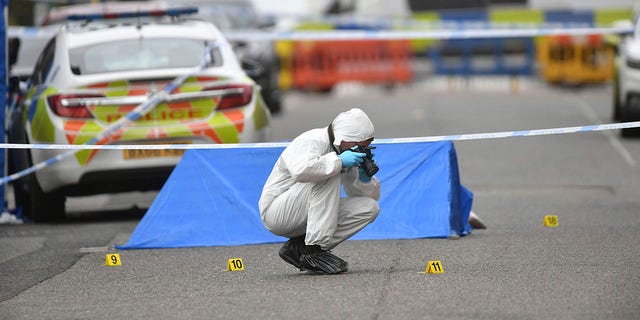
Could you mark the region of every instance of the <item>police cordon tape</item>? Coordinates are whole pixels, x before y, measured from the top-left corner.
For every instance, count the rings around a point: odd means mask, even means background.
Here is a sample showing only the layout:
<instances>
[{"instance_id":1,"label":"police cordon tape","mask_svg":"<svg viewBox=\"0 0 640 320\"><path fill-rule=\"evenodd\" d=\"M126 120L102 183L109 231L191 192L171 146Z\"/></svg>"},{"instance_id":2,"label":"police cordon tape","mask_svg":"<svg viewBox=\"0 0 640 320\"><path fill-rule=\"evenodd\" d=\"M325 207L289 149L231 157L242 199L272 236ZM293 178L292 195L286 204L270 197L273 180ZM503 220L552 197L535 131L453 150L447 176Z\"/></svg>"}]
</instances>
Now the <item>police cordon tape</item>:
<instances>
[{"instance_id":1,"label":"police cordon tape","mask_svg":"<svg viewBox=\"0 0 640 320\"><path fill-rule=\"evenodd\" d=\"M142 150L161 149L220 149L243 148L261 148L286 147L290 142L267 142L262 143L218 144L170 144L136 145L72 145L50 144L18 144L4 143L0 144L0 148L13 149L64 149L68 151L38 164L32 167L0 179L0 186L55 163L80 150L88 149L113 150L138 149ZM525 137L574 133L592 132L609 130L635 128L640 127L640 121L630 122L581 126L513 131L436 136L380 139L375 139L373 144L412 143L446 141L480 140L515 137Z\"/></svg>"},{"instance_id":2,"label":"police cordon tape","mask_svg":"<svg viewBox=\"0 0 640 320\"><path fill-rule=\"evenodd\" d=\"M556 128L480 133L435 136L375 139L372 144L413 143L447 141L482 140L515 137L526 137L575 133L594 132L619 129L640 128L640 121L628 122ZM162 150L169 149L173 150L206 149L262 148L285 147L290 143L285 141L283 142L243 143L209 144L152 144L146 145L142 144L128 145L123 144L105 145L77 145L55 144L28 144L0 143L0 148L9 149L37 149L60 150L69 150L74 151L91 149L96 150Z\"/></svg>"},{"instance_id":3,"label":"police cordon tape","mask_svg":"<svg viewBox=\"0 0 640 320\"><path fill-rule=\"evenodd\" d=\"M205 69L210 64L212 59L211 55L212 43L207 43L203 57L199 65L193 67L190 71L175 79L160 90L152 95L144 102L140 104L128 113L106 128L100 133L85 143L84 147L101 143L103 139L107 138L119 130L131 124L150 111L158 104L166 100L167 96L186 81L190 77ZM0 186L42 169L58 162L80 151L82 149L72 149L32 166L28 168L0 179Z\"/></svg>"},{"instance_id":4,"label":"police cordon tape","mask_svg":"<svg viewBox=\"0 0 640 320\"><path fill-rule=\"evenodd\" d=\"M257 41L274 40L313 40L317 41L328 40L392 40L415 39L476 39L499 38L518 38L561 35L584 36L598 34L633 34L633 28L626 26L615 26L598 28L586 27L549 27L513 29L450 29L428 30L343 30L321 31L297 31L275 32L244 32L238 31L225 33L225 37L230 40L253 40Z\"/></svg>"},{"instance_id":5,"label":"police cordon tape","mask_svg":"<svg viewBox=\"0 0 640 320\"><path fill-rule=\"evenodd\" d=\"M581 36L599 34L633 34L632 26L593 27L559 26L555 24L541 24L536 27L528 26L491 27L476 29L472 29L471 26L478 26L478 24L470 24L463 27L449 27L443 23L442 28L422 30L332 30L312 31L300 30L275 32L249 31L233 31L225 32L225 37L230 40L252 40L256 41L277 40L374 40L429 39L451 39L516 38L544 36L565 35ZM50 28L40 28L8 27L8 35L16 37L20 36L27 37L46 37L55 34L56 29Z\"/></svg>"},{"instance_id":6,"label":"police cordon tape","mask_svg":"<svg viewBox=\"0 0 640 320\"><path fill-rule=\"evenodd\" d=\"M60 149L68 151L21 171L0 179L0 186L53 164L81 150L89 149L108 150L141 149L149 150L154 149L220 149L243 148L259 148L286 147L289 142L272 142L270 143L213 144L174 144L140 145L97 145L93 144L81 145L39 144L18 144L4 143L0 144L0 148L13 149ZM514 137L524 137L599 131L621 129L636 128L640 127L640 121L631 122L581 126L556 128L484 133L403 138L375 139L374 144L409 143L447 141L480 140Z\"/></svg>"}]
</instances>

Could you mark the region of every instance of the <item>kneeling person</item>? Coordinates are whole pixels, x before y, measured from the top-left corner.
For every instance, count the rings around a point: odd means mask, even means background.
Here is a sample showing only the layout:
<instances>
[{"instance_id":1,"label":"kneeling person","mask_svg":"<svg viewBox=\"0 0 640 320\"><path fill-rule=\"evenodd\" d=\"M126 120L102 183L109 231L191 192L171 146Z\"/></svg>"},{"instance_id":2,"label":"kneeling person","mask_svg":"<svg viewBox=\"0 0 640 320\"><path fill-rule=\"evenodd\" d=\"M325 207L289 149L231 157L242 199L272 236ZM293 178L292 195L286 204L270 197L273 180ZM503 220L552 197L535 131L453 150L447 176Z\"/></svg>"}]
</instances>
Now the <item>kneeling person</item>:
<instances>
[{"instance_id":1,"label":"kneeling person","mask_svg":"<svg viewBox=\"0 0 640 320\"><path fill-rule=\"evenodd\" d=\"M290 238L281 248L279 254L282 259L300 269L316 273L333 274L347 271L347 262L336 256L329 251L352 236L374 220L379 212L380 183L375 176L369 176L361 166L367 154L356 150L370 146L374 136L374 126L366 114L360 109L354 108L338 115L328 127L312 129L301 134L293 140L281 154L264 186L259 203L261 218L266 228L276 235ZM343 184L347 197L341 197L341 188Z\"/></svg>"}]
</instances>

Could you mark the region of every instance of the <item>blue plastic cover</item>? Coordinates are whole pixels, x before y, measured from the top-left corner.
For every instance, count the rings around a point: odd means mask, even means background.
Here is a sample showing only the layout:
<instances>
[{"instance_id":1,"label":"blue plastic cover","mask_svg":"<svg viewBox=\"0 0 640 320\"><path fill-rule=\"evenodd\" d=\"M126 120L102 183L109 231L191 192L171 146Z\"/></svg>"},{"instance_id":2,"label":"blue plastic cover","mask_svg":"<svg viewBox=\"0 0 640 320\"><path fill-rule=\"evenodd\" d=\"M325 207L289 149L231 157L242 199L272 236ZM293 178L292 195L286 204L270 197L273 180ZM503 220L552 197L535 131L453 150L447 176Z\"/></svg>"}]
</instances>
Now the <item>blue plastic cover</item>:
<instances>
[{"instance_id":1,"label":"blue plastic cover","mask_svg":"<svg viewBox=\"0 0 640 320\"><path fill-rule=\"evenodd\" d=\"M206 246L222 246L282 242L287 239L271 234L262 224L257 204L263 185L283 148L267 148L208 149L187 151L126 244L117 249L164 248ZM376 176L381 182L380 212L377 219L352 238L354 239L403 239L437 237L447 237L452 234L465 235L472 231L467 221L474 195L460 184L456 154L452 142L382 144L376 145L375 158L380 170Z\"/></svg>"}]
</instances>

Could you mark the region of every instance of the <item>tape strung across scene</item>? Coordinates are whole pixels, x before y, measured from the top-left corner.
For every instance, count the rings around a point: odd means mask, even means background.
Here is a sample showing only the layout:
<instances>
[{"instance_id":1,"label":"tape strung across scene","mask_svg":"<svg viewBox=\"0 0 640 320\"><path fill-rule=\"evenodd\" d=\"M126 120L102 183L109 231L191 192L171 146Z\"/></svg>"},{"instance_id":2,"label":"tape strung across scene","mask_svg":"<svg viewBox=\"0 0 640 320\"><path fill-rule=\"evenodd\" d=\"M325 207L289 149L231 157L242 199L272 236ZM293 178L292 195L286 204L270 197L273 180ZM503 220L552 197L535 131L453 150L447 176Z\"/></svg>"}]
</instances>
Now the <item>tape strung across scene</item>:
<instances>
[{"instance_id":1,"label":"tape strung across scene","mask_svg":"<svg viewBox=\"0 0 640 320\"><path fill-rule=\"evenodd\" d=\"M204 55L199 65L195 66L192 70L177 78L157 92L149 97L149 99L137 106L124 116L106 128L100 133L85 143L84 147L91 145L98 145L106 138L123 128L128 126L153 109L158 104L164 101L168 95L181 85L190 77L206 68L211 62L211 48L212 44L208 43L205 49ZM34 165L33 166L0 179L0 186L15 180L56 163L80 151L82 149L71 149L65 152Z\"/></svg>"},{"instance_id":2,"label":"tape strung across scene","mask_svg":"<svg viewBox=\"0 0 640 320\"><path fill-rule=\"evenodd\" d=\"M515 137L525 137L574 133L595 132L609 130L635 128L640 128L640 121L630 122L605 124L555 128L497 132L435 136L379 139L375 139L373 143L378 144L404 143L449 141L480 140ZM218 144L161 144L139 145L74 145L52 144L23 144L1 143L0 148L13 149L46 149L69 150L75 151L87 149L110 150L150 150L173 149L221 149L244 148L261 148L286 147L290 142L267 142L263 143Z\"/></svg>"},{"instance_id":3,"label":"tape strung across scene","mask_svg":"<svg viewBox=\"0 0 640 320\"><path fill-rule=\"evenodd\" d=\"M553 24L520 25L499 25L495 26L474 24L451 27L447 24L439 26L432 26L427 29L415 30L357 30L303 31L296 30L292 31L268 32L250 31L230 31L224 34L228 40L256 40L260 41L275 40L370 40L433 39L514 38L561 35L569 35L580 36L598 34L633 34L633 26L590 27L586 26L569 26ZM11 36L43 37L52 36L56 30L52 28L37 28L9 27L8 32Z\"/></svg>"},{"instance_id":4,"label":"tape strung across scene","mask_svg":"<svg viewBox=\"0 0 640 320\"><path fill-rule=\"evenodd\" d=\"M231 32L225 35L230 40L317 40L390 40L413 39L457 39L516 38L561 35L567 35L580 36L598 34L633 34L633 28L625 26L618 26L597 28L587 27L552 27L501 29L447 29L425 30L347 30L313 31L262 32Z\"/></svg>"},{"instance_id":5,"label":"tape strung across scene","mask_svg":"<svg viewBox=\"0 0 640 320\"><path fill-rule=\"evenodd\" d=\"M142 150L161 149L220 149L243 148L259 148L286 147L288 142L251 143L231 144L174 144L140 145L97 145L92 139L93 144L77 145L49 144L23 144L1 143L0 148L11 149L45 149L68 150L59 155L37 164L31 167L0 179L0 185L3 185L51 165L81 150L88 149L111 150L138 149ZM374 144L408 143L446 141L480 140L515 137L525 137L573 133L593 132L619 129L640 128L640 121L630 122L581 126L556 128L498 132L436 136L400 138L378 139L374 140ZM133 121L142 115L138 115ZM165 89L172 86L168 85Z\"/></svg>"}]
</instances>

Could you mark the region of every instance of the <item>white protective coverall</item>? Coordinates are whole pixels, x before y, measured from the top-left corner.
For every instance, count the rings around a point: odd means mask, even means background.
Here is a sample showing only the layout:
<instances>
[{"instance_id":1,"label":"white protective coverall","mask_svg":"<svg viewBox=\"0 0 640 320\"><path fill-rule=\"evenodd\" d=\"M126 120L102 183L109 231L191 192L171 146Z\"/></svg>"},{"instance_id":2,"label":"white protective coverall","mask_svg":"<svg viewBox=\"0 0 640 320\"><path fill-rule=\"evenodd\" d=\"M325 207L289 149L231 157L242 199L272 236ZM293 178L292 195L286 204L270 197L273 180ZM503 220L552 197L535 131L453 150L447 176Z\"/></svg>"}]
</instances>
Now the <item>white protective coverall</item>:
<instances>
[{"instance_id":1,"label":"white protective coverall","mask_svg":"<svg viewBox=\"0 0 640 320\"><path fill-rule=\"evenodd\" d=\"M259 203L261 218L266 228L276 235L292 238L306 234L305 241L306 245L318 245L325 250L330 250L359 231L375 219L379 211L378 201L380 194L380 184L375 176L367 183L360 181L357 167L343 168L341 159L335 151L342 141L359 142L373 138L374 134L373 124L362 110L354 108L338 115L333 121L334 146L331 145L327 127L312 129L301 134L292 141L281 154L265 184ZM344 187L346 197L341 198L341 183Z\"/></svg>"}]
</instances>

